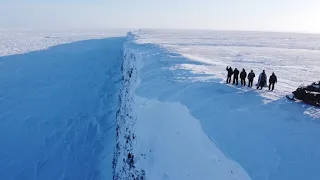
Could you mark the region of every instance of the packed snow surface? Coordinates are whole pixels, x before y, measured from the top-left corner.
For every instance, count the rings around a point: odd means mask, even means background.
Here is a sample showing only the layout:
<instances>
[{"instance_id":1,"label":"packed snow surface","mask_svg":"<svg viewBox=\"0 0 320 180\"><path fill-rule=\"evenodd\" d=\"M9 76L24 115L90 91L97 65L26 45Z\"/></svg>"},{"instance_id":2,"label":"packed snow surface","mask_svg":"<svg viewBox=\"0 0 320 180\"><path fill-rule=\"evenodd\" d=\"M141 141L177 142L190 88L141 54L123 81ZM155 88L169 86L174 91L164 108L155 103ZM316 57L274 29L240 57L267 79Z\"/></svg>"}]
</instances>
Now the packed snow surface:
<instances>
[{"instance_id":1,"label":"packed snow surface","mask_svg":"<svg viewBox=\"0 0 320 180\"><path fill-rule=\"evenodd\" d=\"M290 93L303 83L308 83L319 80L320 66L320 35L250 32L187 31L171 31L141 30L133 33L132 45L125 47L131 50L138 60L138 84L135 88L134 107L136 122L134 130L137 137L136 143L133 147L137 161L137 168L144 169L147 177L154 179L238 179L271 180L284 180L319 179L320 145L317 140L320 136L320 109L300 102L293 102L286 99L285 95ZM266 89L260 90L225 84L226 73L225 66L231 66L240 70L244 68L248 71L252 69L256 73L255 84L258 76L263 69L269 77L274 71L278 78L275 91L271 92Z\"/></svg>"}]
</instances>

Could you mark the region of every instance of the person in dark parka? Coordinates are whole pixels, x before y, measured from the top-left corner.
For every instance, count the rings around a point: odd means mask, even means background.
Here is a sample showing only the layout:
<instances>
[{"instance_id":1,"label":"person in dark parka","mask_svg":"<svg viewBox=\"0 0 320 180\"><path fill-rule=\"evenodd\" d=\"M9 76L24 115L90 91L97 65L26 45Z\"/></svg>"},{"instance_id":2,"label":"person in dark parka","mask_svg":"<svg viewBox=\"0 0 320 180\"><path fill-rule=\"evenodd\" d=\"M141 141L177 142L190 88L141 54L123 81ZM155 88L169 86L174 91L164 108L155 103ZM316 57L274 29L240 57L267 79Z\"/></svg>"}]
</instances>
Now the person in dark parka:
<instances>
[{"instance_id":1,"label":"person in dark parka","mask_svg":"<svg viewBox=\"0 0 320 180\"><path fill-rule=\"evenodd\" d=\"M249 82L248 87L252 87L254 78L255 76L255 74L252 69L251 71L248 75L248 80Z\"/></svg>"},{"instance_id":2,"label":"person in dark parka","mask_svg":"<svg viewBox=\"0 0 320 180\"><path fill-rule=\"evenodd\" d=\"M237 83L235 84L238 85L239 72L240 71L236 69L238 68L235 68L233 74L233 84Z\"/></svg>"},{"instance_id":3,"label":"person in dark parka","mask_svg":"<svg viewBox=\"0 0 320 180\"><path fill-rule=\"evenodd\" d=\"M263 70L263 71L259 76L257 87L258 90L259 86L261 90L264 86L266 86L267 81L267 77L265 73L265 70Z\"/></svg>"},{"instance_id":4,"label":"person in dark parka","mask_svg":"<svg viewBox=\"0 0 320 180\"><path fill-rule=\"evenodd\" d=\"M269 90L273 91L274 90L274 86L276 82L277 84L277 78L275 74L273 73L275 72L273 72L269 79Z\"/></svg>"},{"instance_id":5,"label":"person in dark parka","mask_svg":"<svg viewBox=\"0 0 320 180\"><path fill-rule=\"evenodd\" d=\"M240 74L241 84L242 86L246 86L246 81L245 80L247 76L247 74L244 68Z\"/></svg>"},{"instance_id":6,"label":"person in dark parka","mask_svg":"<svg viewBox=\"0 0 320 180\"><path fill-rule=\"evenodd\" d=\"M227 66L226 70L228 71L227 77L227 81L225 82L230 83L231 81L231 77L233 73L233 72L232 68Z\"/></svg>"}]
</instances>

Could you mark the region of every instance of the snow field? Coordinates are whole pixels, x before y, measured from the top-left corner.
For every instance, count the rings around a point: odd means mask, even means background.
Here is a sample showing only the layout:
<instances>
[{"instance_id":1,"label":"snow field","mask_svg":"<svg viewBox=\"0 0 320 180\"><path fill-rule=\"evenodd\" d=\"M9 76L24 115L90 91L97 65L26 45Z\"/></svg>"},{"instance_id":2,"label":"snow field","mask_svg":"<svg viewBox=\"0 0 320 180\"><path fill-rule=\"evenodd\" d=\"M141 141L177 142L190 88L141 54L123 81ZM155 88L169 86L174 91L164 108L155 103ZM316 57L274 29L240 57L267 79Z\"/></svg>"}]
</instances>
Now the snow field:
<instances>
[{"instance_id":1,"label":"snow field","mask_svg":"<svg viewBox=\"0 0 320 180\"><path fill-rule=\"evenodd\" d=\"M170 155L170 162L181 161L181 157L188 159L191 165L175 166L174 169L193 169L194 173L205 169L196 165L201 159L201 152L211 153L202 149L201 145L197 144L197 151L192 151L194 147L191 138L189 147L185 147L178 143L173 143L169 140L163 140L167 133L171 134L171 128L179 130L188 125L177 123L181 121L187 124L191 124L191 119L199 120L202 128L196 128L192 129L200 134L203 133L211 139L211 145L218 147L225 157L239 164L240 174L248 174L251 179L273 179L277 180L290 179L318 179L319 176L316 169L320 156L316 138L320 135L320 130L318 125L319 109L302 103L294 103L286 99L284 95L293 91L300 82L307 81L315 81L306 78L311 77L315 79L320 67L315 55L320 52L315 45L318 39L298 34L290 40L284 40L286 34L261 33L253 36L249 33L245 34L246 38L241 44L242 31L239 36L231 34L227 37L221 38L223 42L218 45L214 43L216 37L221 35L216 32L190 31L188 32L141 30L134 33L135 37L133 49L140 53L143 66L138 71L140 82L135 91L137 102L139 98L151 107L139 104L136 106L137 118L136 130L138 133L139 122L148 122L148 127L154 126L158 131L147 130L142 136L148 138L144 140L142 145L138 144L139 149L151 149L151 153L145 150L139 158L141 166L148 167L145 172L156 179L179 177L185 176L185 171L170 171L174 167L166 164L167 168L156 166L165 161L157 154L153 154L152 149L157 149L167 143L166 148L161 150L167 154L170 149L179 149L183 147L190 150L179 151L179 156ZM258 76L259 70L266 69L267 73L276 69L279 81L274 92L270 92L266 90L258 91L254 89L238 87L224 84L226 72L225 68L228 64L234 67L237 63L242 66L253 68ZM161 109L176 103L187 108L189 113L193 118L188 118L182 108L175 108L174 114L168 109L164 113ZM194 155L197 159L190 157L189 151L200 153ZM285 68L286 64L294 65L300 62L299 66ZM157 169L163 169L163 172L152 171L153 164ZM241 60L242 56L246 56L250 61ZM232 163L223 168L232 169ZM150 111L158 115L151 118ZM206 175L195 173L201 178ZM230 40L238 43L228 44ZM212 178L209 173L205 178ZM265 44L258 46L261 41ZM293 57L298 58L290 62ZM283 74L290 74L290 76L283 76ZM144 132L147 126L143 126ZM201 161L204 165L207 161ZM268 57L262 59L257 57ZM300 43L305 41L310 43ZM159 132L163 129L163 134ZM166 105L157 105L162 103ZM169 128L166 124L170 124Z\"/></svg>"},{"instance_id":2,"label":"snow field","mask_svg":"<svg viewBox=\"0 0 320 180\"><path fill-rule=\"evenodd\" d=\"M305 104L288 101L284 96L292 91L303 82L308 83L317 80L320 69L320 39L319 35L247 32L188 31L138 30L124 37L122 32L53 32L17 31L13 32L0 30L0 38L0 169L1 179L154 179L210 179L299 180L303 179L316 180L320 177L317 170L320 157L320 146L317 142L320 135L319 123L320 109ZM278 77L278 82L273 92L225 84L226 66L255 71L256 75L255 83L260 72L265 69L268 76L274 71Z\"/></svg>"}]
</instances>

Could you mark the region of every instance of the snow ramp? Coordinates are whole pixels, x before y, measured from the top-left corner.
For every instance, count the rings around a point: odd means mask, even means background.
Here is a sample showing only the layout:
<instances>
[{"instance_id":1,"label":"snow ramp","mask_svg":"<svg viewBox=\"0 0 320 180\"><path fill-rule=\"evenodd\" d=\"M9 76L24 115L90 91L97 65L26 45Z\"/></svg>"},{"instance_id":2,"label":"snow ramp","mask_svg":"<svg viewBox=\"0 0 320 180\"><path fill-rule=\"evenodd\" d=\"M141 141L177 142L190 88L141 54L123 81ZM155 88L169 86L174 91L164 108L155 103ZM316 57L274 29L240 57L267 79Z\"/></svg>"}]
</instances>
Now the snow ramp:
<instances>
[{"instance_id":1,"label":"snow ramp","mask_svg":"<svg viewBox=\"0 0 320 180\"><path fill-rule=\"evenodd\" d=\"M227 34L226 39L218 32L219 41L233 42L233 44L216 44L204 43L213 39L215 32L205 36L206 31L187 32L183 31L175 32L147 30L141 30L128 34L128 40L124 43L123 66L123 87L119 99L121 104L117 114L117 149L115 155L114 167L115 171L114 179L214 179L297 180L306 179L315 180L320 178L317 170L320 157L320 146L317 139L320 135L319 121L319 109L299 103L293 103L281 96L297 84L291 79L282 79L293 77L280 75L293 74L286 68L281 69L283 61L268 61L267 54L272 53L284 59L298 52L303 53L310 51L311 57L306 55L305 59L313 59L319 50L308 47L304 49L303 43L290 42L281 39L284 34L255 34L252 38L249 33L243 36L233 32L221 33ZM239 63L228 55L229 51L236 52L237 57L249 56L251 51L255 53L251 61L241 61L248 67L266 66L269 70L276 67L281 79L276 92L258 91L254 89L237 87L226 85L220 77L224 77L227 63ZM318 66L315 61L305 61L303 66L290 69L296 73L294 77L298 76L303 77L304 70L312 66ZM221 56L223 60L203 58L199 55L207 55L211 53ZM316 74L320 68L309 68L308 74ZM242 44L232 45L241 37L245 37L249 41L242 40ZM258 40L267 41L265 46L257 46ZM271 36L278 40L274 45ZM292 49L293 45L300 48ZM258 61L253 63L259 55ZM285 86L287 90L281 91ZM263 61L260 57L266 57Z\"/></svg>"}]
</instances>

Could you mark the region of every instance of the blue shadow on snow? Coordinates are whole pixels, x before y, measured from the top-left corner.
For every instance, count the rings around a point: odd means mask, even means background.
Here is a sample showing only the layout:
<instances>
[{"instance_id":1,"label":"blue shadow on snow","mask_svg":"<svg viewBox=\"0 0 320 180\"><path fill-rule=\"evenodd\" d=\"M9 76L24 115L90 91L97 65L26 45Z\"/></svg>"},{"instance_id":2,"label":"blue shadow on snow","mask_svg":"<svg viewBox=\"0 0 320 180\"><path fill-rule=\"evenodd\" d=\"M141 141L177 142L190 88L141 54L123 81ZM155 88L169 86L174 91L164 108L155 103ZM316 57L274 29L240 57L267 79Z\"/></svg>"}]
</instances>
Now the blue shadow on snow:
<instances>
[{"instance_id":1,"label":"blue shadow on snow","mask_svg":"<svg viewBox=\"0 0 320 180\"><path fill-rule=\"evenodd\" d=\"M117 99L121 81L122 47L125 37L110 38L93 40L88 40L55 46L45 50L16 55L0 57L0 171L1 179L14 179L19 180L44 179L48 180L65 179L99 179L103 177L107 179L112 179L112 160L115 147L116 136L115 131L115 114L117 106Z\"/></svg>"}]
</instances>

